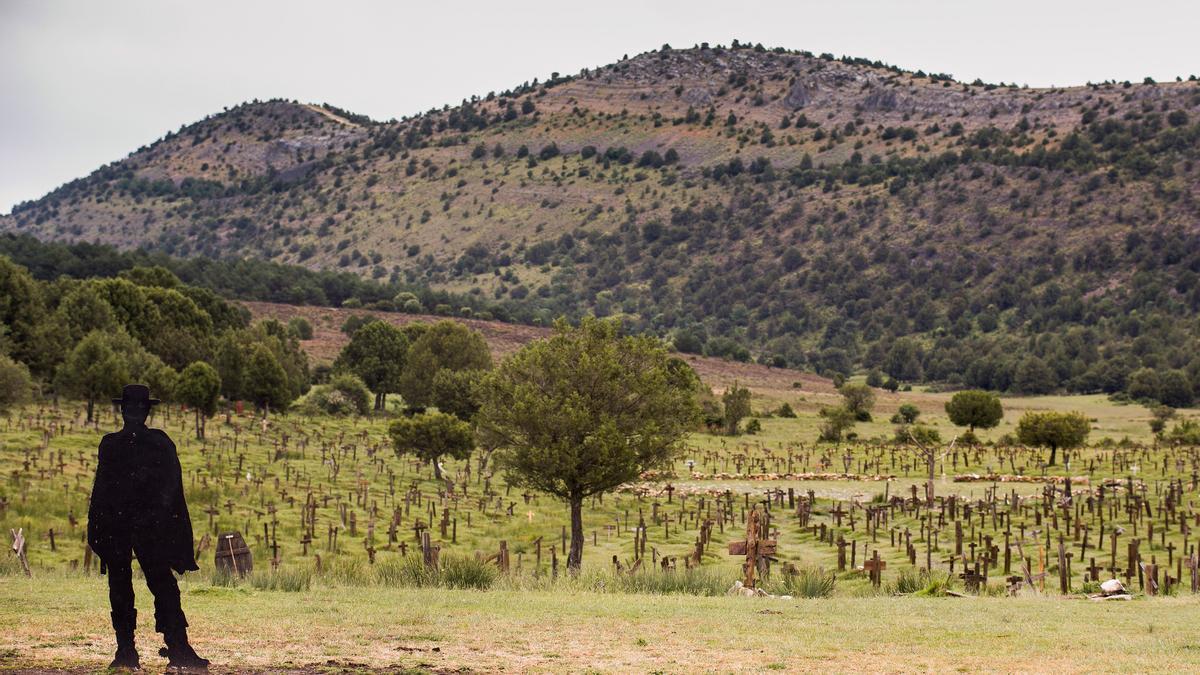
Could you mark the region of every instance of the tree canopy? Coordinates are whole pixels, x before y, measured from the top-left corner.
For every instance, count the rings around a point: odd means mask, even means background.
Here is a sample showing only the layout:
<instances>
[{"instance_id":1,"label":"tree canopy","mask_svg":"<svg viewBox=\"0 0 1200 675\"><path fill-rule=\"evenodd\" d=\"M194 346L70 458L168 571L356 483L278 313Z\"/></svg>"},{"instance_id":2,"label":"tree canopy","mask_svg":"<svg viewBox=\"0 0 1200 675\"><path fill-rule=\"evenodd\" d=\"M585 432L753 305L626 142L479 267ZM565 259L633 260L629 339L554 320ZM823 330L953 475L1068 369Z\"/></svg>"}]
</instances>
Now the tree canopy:
<instances>
[{"instance_id":1,"label":"tree canopy","mask_svg":"<svg viewBox=\"0 0 1200 675\"><path fill-rule=\"evenodd\" d=\"M994 394L980 390L968 390L955 393L945 405L945 409L952 423L958 426L967 426L972 434L976 428L988 429L997 426L1003 417L1003 410L999 397Z\"/></svg>"},{"instance_id":2,"label":"tree canopy","mask_svg":"<svg viewBox=\"0 0 1200 675\"><path fill-rule=\"evenodd\" d=\"M1048 465L1055 465L1057 449L1063 448L1065 461L1069 466L1069 456L1065 453L1070 449L1082 445L1090 432L1090 421L1083 414L1076 412L1065 413L1049 411L1044 412L1030 411L1024 414L1018 423L1017 432L1019 441L1026 445L1052 448Z\"/></svg>"},{"instance_id":3,"label":"tree canopy","mask_svg":"<svg viewBox=\"0 0 1200 675\"><path fill-rule=\"evenodd\" d=\"M528 344L501 364L481 385L481 405L477 418L479 426L499 440L499 461L515 484L535 488L567 501L571 511L571 546L567 567L578 571L582 559L583 535L581 510L584 499L636 478L642 471L665 464L676 454L683 436L700 420L693 377L676 365L659 342L651 337L621 335L618 322L587 318L576 328L559 319L551 337Z\"/></svg>"},{"instance_id":4,"label":"tree canopy","mask_svg":"<svg viewBox=\"0 0 1200 675\"><path fill-rule=\"evenodd\" d=\"M389 425L389 435L393 442L397 454L412 454L424 460L432 463L435 477L440 480L444 477L438 460L443 456L448 455L456 459L468 459L474 447L474 438L470 425L452 415L438 411L433 411L410 416L400 417Z\"/></svg>"}]
</instances>

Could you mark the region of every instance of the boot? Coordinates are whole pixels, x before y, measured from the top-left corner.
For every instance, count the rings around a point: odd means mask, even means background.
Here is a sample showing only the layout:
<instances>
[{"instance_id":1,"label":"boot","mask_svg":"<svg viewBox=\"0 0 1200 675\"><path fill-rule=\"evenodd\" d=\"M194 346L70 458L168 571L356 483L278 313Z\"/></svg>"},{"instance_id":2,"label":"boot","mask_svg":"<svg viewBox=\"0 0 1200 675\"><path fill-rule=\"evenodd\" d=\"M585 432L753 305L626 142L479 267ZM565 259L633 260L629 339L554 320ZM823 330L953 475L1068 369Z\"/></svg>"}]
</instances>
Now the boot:
<instances>
[{"instance_id":1,"label":"boot","mask_svg":"<svg viewBox=\"0 0 1200 675\"><path fill-rule=\"evenodd\" d=\"M140 669L140 660L136 648L134 638L134 628L136 620L136 610L133 619L126 621L122 617L118 617L115 612L111 614L116 635L117 649L114 658L110 664L109 668L123 668L135 670Z\"/></svg>"},{"instance_id":2,"label":"boot","mask_svg":"<svg viewBox=\"0 0 1200 675\"><path fill-rule=\"evenodd\" d=\"M186 629L177 629L164 633L164 639L166 643L166 655L169 659L168 668L191 668L206 669L209 663L207 659L201 658L189 644Z\"/></svg>"}]
</instances>

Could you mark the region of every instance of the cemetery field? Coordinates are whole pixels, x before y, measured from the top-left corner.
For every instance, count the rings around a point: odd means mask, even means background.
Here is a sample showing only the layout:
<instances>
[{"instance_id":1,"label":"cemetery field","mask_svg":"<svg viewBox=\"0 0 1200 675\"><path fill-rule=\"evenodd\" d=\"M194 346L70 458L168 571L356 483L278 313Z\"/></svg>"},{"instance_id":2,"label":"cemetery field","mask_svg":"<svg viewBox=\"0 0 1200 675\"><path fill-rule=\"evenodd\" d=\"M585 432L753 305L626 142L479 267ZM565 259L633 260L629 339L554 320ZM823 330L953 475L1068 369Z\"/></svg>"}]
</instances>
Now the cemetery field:
<instances>
[{"instance_id":1,"label":"cemetery field","mask_svg":"<svg viewBox=\"0 0 1200 675\"><path fill-rule=\"evenodd\" d=\"M950 443L956 429L937 415L935 394L911 393L944 440L925 449L891 443L887 423L860 424L858 440L834 444L814 442L818 416L801 408L795 418L761 416L761 433L735 436L692 433L672 464L583 504L583 571L576 577L566 571L569 516L564 503L510 483L482 449L466 460L443 459L441 480L430 464L394 453L387 431L390 418L222 413L209 420L204 441L195 439L192 414L164 405L149 422L175 438L201 567L181 581L197 647L219 664L238 655L238 668L290 668L302 672L354 669L606 671L917 670L1098 671L1200 668L1200 644L1192 627L1200 617L1200 510L1200 450L1099 433L1131 424L1146 409L1094 399L1046 398L1043 408L1088 410L1096 443L1049 460L1049 450L994 443L972 448ZM25 408L0 421L0 525L8 546L21 531L24 557L0 553L0 669L63 668L90 671L112 656L104 580L83 541L97 442L118 423L106 405L88 425L82 403ZM767 597L729 595L735 581L745 579L750 522L760 523L753 580ZM216 566L228 533L240 533L252 557L235 570ZM143 656L155 646L148 592L141 590ZM1101 581L1121 580L1127 601L1096 601ZM1037 407L1031 398L1004 404ZM932 456L932 495L926 488Z\"/></svg>"},{"instance_id":2,"label":"cemetery field","mask_svg":"<svg viewBox=\"0 0 1200 675\"><path fill-rule=\"evenodd\" d=\"M847 597L828 600L636 595L558 590L540 591L319 587L302 594L222 587L195 580L183 582L184 600L196 649L214 661L213 672L369 672L373 670L424 672L724 672L803 671L1184 672L1200 669L1200 635L1193 629L1200 617L1198 596L1143 599L1119 604L1042 598L937 598ZM94 576L45 575L32 579L0 577L0 670L62 669L88 673L102 668L112 654L103 580ZM150 628L148 593L141 589L138 602L143 622L137 633L144 666L153 670L166 662L153 654L160 641Z\"/></svg>"}]
</instances>

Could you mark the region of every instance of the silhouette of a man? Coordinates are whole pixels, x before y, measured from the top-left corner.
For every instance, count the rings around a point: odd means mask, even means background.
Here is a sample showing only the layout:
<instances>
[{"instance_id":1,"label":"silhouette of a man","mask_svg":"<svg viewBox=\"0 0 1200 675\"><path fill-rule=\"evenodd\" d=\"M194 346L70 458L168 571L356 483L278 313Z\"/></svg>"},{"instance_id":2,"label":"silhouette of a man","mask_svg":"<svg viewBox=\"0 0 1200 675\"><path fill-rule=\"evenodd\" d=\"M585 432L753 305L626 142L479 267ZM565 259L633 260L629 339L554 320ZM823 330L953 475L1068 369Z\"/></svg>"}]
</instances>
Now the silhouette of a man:
<instances>
[{"instance_id":1,"label":"silhouette of a man","mask_svg":"<svg viewBox=\"0 0 1200 675\"><path fill-rule=\"evenodd\" d=\"M139 657L133 640L136 621L131 562L135 554L154 599L156 631L163 634L171 667L204 668L209 662L199 657L189 643L175 573L199 569L194 559L191 523L183 492L182 474L175 446L165 432L144 426L152 405L157 404L144 384L125 385L121 399L113 399L121 408L124 424L120 431L106 435L100 443L97 469L89 507L88 543L107 569L112 622L118 647L110 667L139 668Z\"/></svg>"}]
</instances>

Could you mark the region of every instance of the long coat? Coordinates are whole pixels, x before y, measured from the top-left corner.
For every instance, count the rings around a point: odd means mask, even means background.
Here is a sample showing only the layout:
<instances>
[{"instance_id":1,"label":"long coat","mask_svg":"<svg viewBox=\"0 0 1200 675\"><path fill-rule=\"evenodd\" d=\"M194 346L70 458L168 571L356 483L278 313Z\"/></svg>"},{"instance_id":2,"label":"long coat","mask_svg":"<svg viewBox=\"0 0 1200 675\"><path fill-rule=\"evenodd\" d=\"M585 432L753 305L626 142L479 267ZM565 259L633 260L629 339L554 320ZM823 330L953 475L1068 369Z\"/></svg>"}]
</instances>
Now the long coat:
<instances>
[{"instance_id":1,"label":"long coat","mask_svg":"<svg viewBox=\"0 0 1200 675\"><path fill-rule=\"evenodd\" d=\"M160 430L143 427L135 430L126 429L105 435L100 444L97 469L89 507L88 543L99 558L107 563L127 557L132 546L143 563L167 564L178 573L199 569L194 558L192 527L183 491L182 474L175 446L166 433Z\"/></svg>"}]
</instances>

